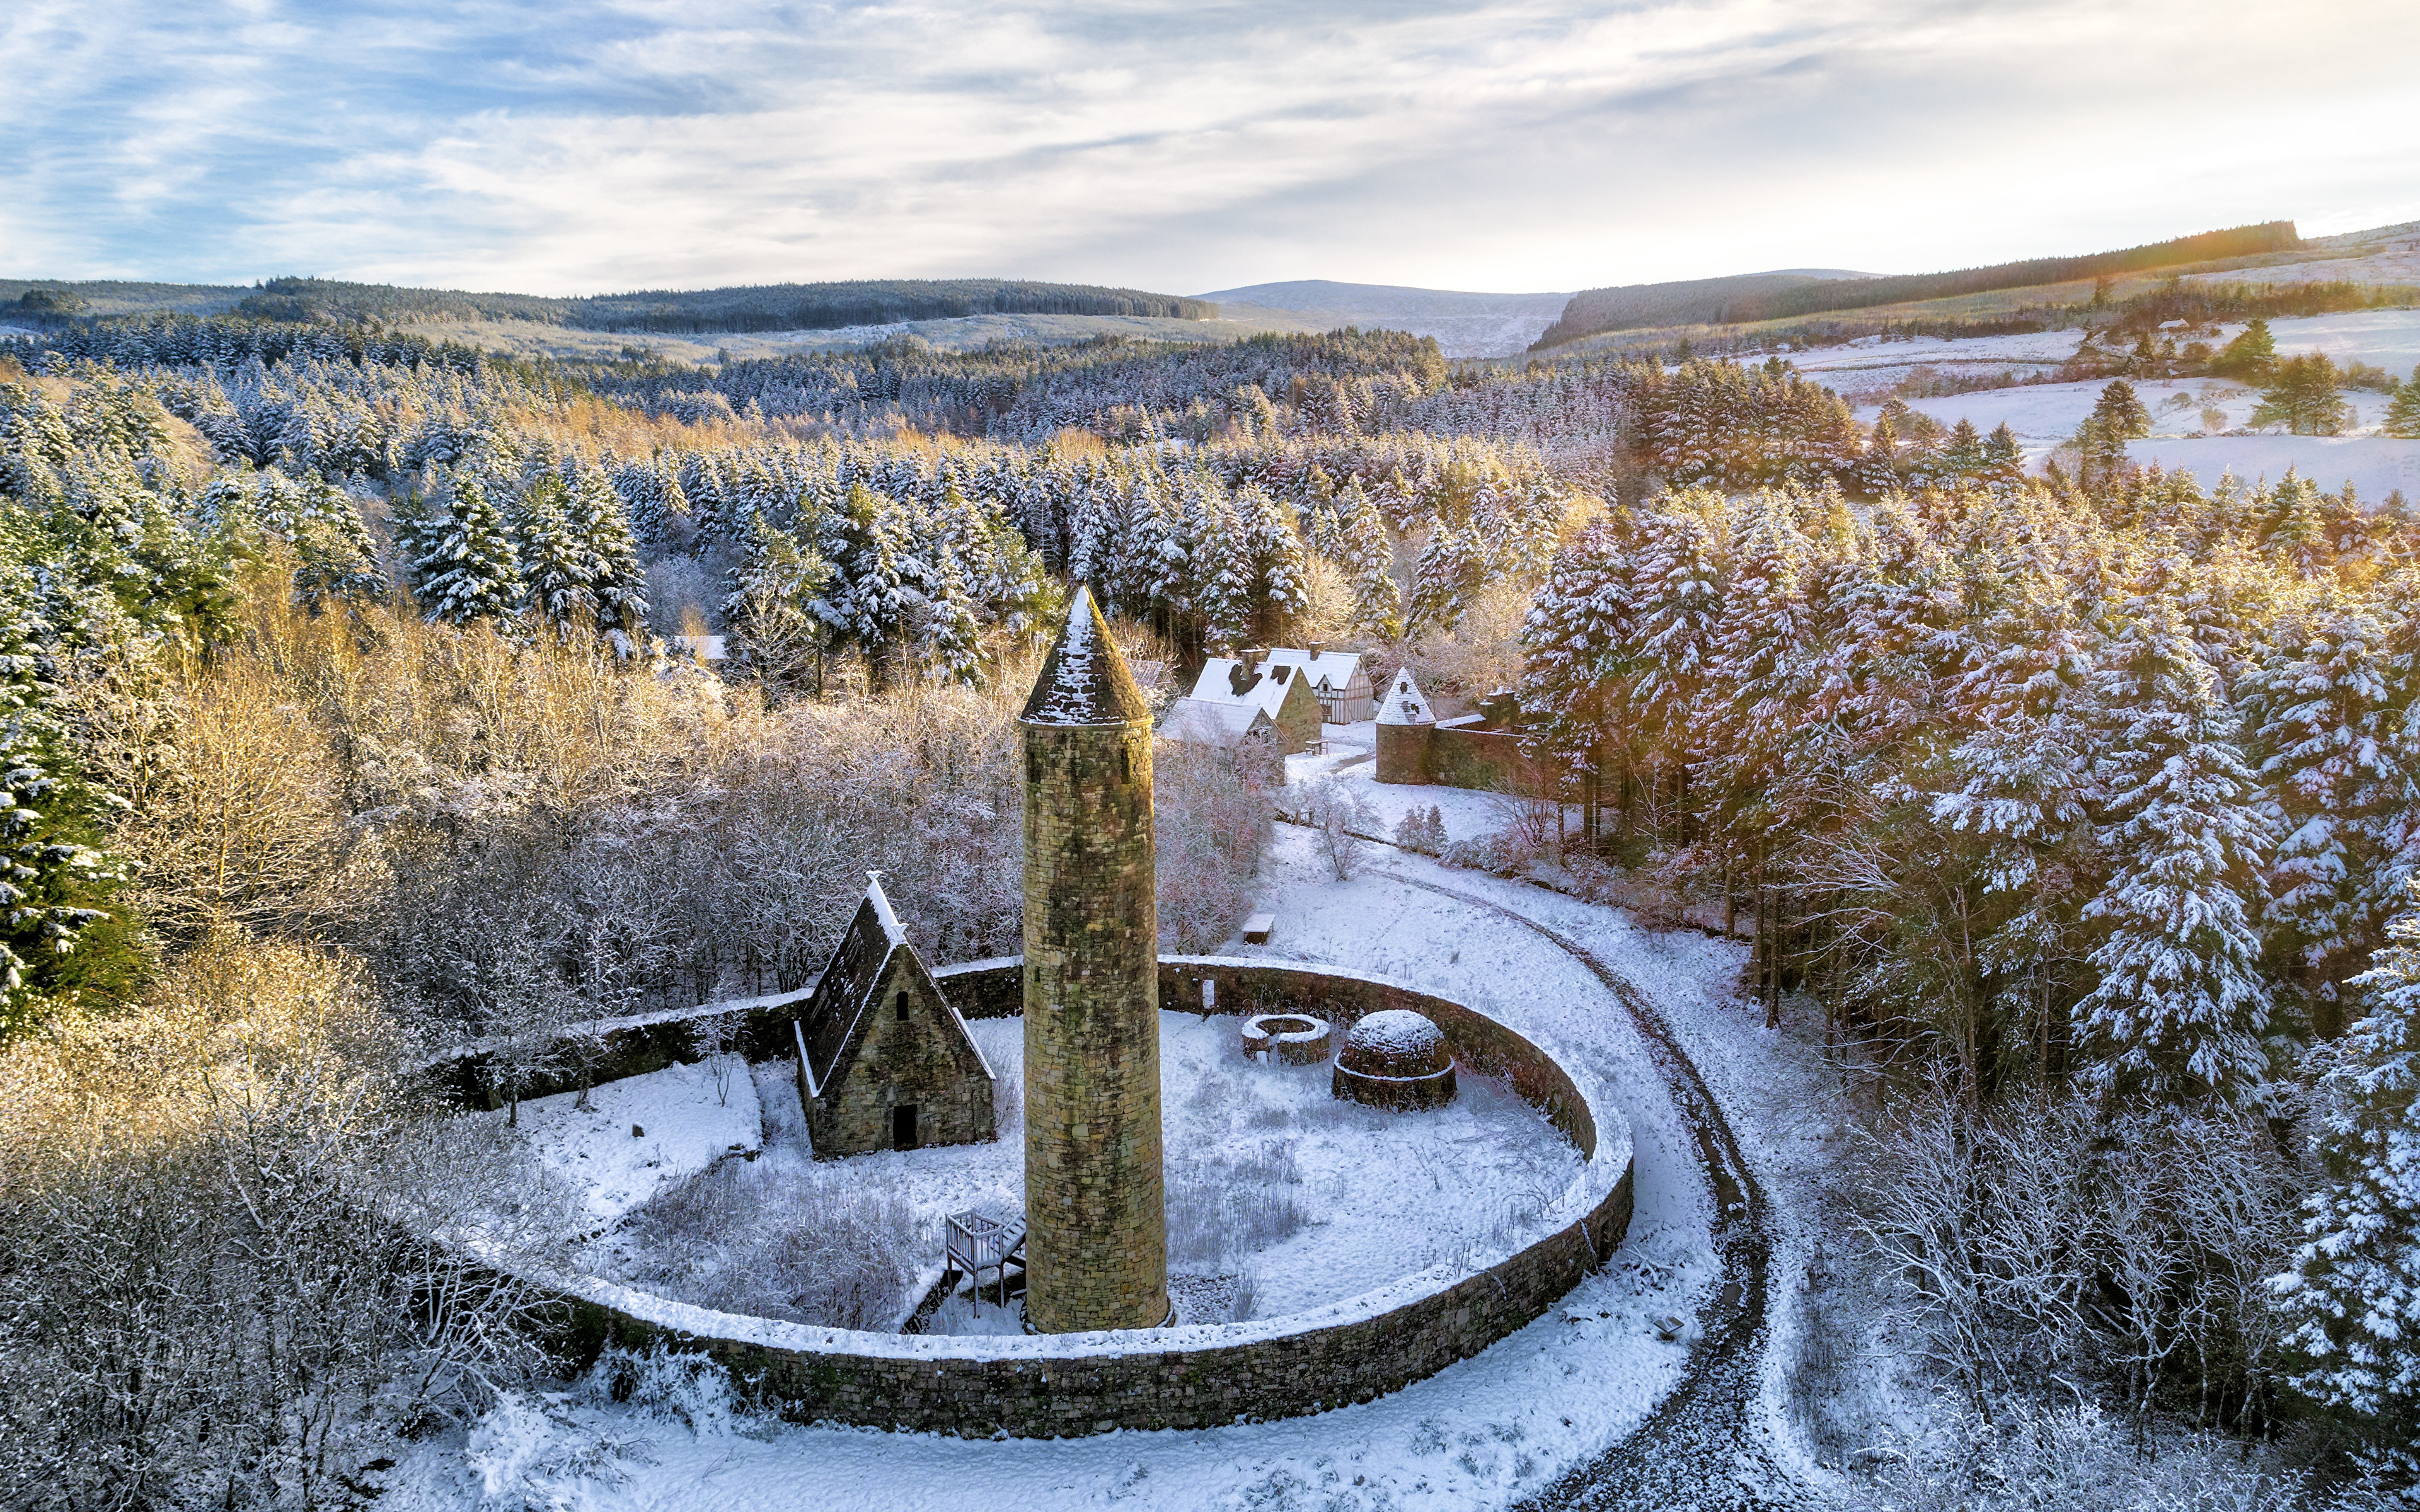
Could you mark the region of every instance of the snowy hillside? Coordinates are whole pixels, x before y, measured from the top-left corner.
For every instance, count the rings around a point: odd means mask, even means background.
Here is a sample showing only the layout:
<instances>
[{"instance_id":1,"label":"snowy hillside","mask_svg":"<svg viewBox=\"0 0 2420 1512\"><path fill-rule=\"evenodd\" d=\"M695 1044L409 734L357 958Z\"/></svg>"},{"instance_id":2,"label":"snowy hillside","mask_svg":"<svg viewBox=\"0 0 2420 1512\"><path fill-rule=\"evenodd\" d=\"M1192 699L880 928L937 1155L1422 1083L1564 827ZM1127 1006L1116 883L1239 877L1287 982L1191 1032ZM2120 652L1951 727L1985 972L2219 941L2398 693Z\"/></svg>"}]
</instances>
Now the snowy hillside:
<instances>
[{"instance_id":1,"label":"snowy hillside","mask_svg":"<svg viewBox=\"0 0 2420 1512\"><path fill-rule=\"evenodd\" d=\"M2006 376L2008 385L1906 402L1911 408L1948 425L1966 418L1983 432L2008 423L2035 468L2078 429L2107 380L2065 383L2025 381L2051 372L2075 352L2082 332L2069 330L1962 340L1871 338L1789 354L1800 368L1858 402L1857 418L1870 424L1890 389L1924 369L1954 382ZM2133 383L2152 420L2152 435L2128 444L2133 461L2191 471L2209 485L2229 471L2245 483L2278 479L2290 468L2331 490L2350 481L2362 497L2375 501L2398 489L2408 500L2420 499L2420 441L2391 439L2379 432L2391 398L2371 390L2346 390L2356 421L2341 437L2225 434L2247 426L2257 399L2256 390L2241 382L2214 378ZM2272 320L2269 325L2281 358L2322 351L2341 366L2359 362L2404 378L2420 365L2420 310L2383 310ZM2222 343L2244 328L2220 327Z\"/></svg>"},{"instance_id":2,"label":"snowy hillside","mask_svg":"<svg viewBox=\"0 0 2420 1512\"><path fill-rule=\"evenodd\" d=\"M2347 281L2361 283L2420 285L2420 221L2407 223L2307 240L2304 255L2279 260L2270 266L2193 274L2188 281L2196 283L2281 285Z\"/></svg>"},{"instance_id":3,"label":"snowy hillside","mask_svg":"<svg viewBox=\"0 0 2420 1512\"><path fill-rule=\"evenodd\" d=\"M1522 351L1560 315L1570 297L1568 293L1481 293L1310 280L1249 285L1199 296L1219 303L1221 319L1249 322L1284 314L1320 330L1349 326L1400 330L1435 337L1449 358L1505 357Z\"/></svg>"}]
</instances>

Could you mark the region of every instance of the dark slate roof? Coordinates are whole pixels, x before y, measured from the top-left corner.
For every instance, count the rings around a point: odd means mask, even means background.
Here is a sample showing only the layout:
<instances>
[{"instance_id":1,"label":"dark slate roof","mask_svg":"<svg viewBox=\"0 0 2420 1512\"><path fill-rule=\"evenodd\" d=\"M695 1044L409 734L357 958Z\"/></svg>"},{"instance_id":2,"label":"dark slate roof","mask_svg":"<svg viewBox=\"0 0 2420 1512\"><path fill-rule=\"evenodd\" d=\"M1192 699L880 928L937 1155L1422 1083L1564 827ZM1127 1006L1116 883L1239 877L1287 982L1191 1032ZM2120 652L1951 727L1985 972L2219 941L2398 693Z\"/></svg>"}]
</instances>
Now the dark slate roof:
<instances>
[{"instance_id":1,"label":"dark slate roof","mask_svg":"<svg viewBox=\"0 0 2420 1512\"><path fill-rule=\"evenodd\" d=\"M820 1097L846 1064L866 1014L895 954L905 951L914 974L945 1008L955 1037L985 1077L993 1073L954 1007L948 1004L922 964L881 888L878 877L870 876L867 893L799 1017L799 1035L806 1055L812 1092Z\"/></svg>"},{"instance_id":2,"label":"dark slate roof","mask_svg":"<svg viewBox=\"0 0 2420 1512\"><path fill-rule=\"evenodd\" d=\"M1124 724L1149 717L1148 705L1117 647L1088 586L1078 586L1069 609L1065 626L1044 665L1020 719L1025 723L1056 726L1101 726Z\"/></svg>"}]
</instances>

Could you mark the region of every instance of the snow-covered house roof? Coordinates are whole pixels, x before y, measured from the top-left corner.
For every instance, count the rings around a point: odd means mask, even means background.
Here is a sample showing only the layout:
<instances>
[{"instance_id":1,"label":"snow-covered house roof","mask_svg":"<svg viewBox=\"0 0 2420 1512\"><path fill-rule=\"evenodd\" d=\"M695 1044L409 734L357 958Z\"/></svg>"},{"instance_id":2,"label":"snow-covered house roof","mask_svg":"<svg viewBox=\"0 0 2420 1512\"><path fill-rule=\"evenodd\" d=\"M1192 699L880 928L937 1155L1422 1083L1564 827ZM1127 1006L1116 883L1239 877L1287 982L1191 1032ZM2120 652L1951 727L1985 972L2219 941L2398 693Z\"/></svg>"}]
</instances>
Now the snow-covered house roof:
<instances>
[{"instance_id":1,"label":"snow-covered house roof","mask_svg":"<svg viewBox=\"0 0 2420 1512\"><path fill-rule=\"evenodd\" d=\"M811 1096L824 1097L851 1059L895 961L946 1011L944 1032L959 1042L986 1078L993 1073L954 1007L947 1004L908 938L876 875L870 874L866 895L798 1019Z\"/></svg>"},{"instance_id":2,"label":"snow-covered house roof","mask_svg":"<svg viewBox=\"0 0 2420 1512\"><path fill-rule=\"evenodd\" d=\"M1411 671L1404 669L1398 671L1391 683L1376 716L1376 722L1383 725L1431 725L1436 722L1434 706L1419 687Z\"/></svg>"},{"instance_id":3,"label":"snow-covered house roof","mask_svg":"<svg viewBox=\"0 0 2420 1512\"><path fill-rule=\"evenodd\" d=\"M1158 733L1165 738L1221 748L1233 748L1254 733L1275 733L1275 723L1266 708L1246 702L1219 702L1187 697L1174 701Z\"/></svg>"},{"instance_id":4,"label":"snow-covered house roof","mask_svg":"<svg viewBox=\"0 0 2420 1512\"><path fill-rule=\"evenodd\" d=\"M1299 687L1320 706L1321 717L1335 722L1350 722L1370 717L1370 682L1362 667L1362 653L1285 648L1249 651L1237 657L1214 657L1206 662L1189 696L1208 702L1247 703L1264 708L1283 726L1283 703Z\"/></svg>"},{"instance_id":5,"label":"snow-covered house roof","mask_svg":"<svg viewBox=\"0 0 2420 1512\"><path fill-rule=\"evenodd\" d=\"M1188 698L1203 702L1243 706L1265 710L1273 719L1290 688L1293 670L1289 669L1285 680L1258 674L1246 661L1237 657L1212 657L1206 662Z\"/></svg>"},{"instance_id":6,"label":"snow-covered house roof","mask_svg":"<svg viewBox=\"0 0 2420 1512\"><path fill-rule=\"evenodd\" d=\"M1314 687L1323 680L1333 689L1341 692L1348 688L1360 670L1361 652L1318 649L1281 648L1269 649L1263 657L1261 666L1281 665L1293 667L1311 680Z\"/></svg>"}]
</instances>

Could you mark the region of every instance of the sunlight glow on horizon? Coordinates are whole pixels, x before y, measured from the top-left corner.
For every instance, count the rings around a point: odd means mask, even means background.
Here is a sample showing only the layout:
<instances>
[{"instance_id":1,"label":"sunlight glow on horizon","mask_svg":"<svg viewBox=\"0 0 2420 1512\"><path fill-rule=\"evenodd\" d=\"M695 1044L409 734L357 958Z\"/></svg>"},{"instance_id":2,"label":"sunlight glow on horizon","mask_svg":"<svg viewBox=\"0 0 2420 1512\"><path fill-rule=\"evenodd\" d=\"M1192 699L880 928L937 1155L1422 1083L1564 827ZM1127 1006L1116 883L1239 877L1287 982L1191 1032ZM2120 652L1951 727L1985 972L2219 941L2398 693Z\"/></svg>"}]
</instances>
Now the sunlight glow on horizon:
<instances>
[{"instance_id":1,"label":"sunlight glow on horizon","mask_svg":"<svg viewBox=\"0 0 2420 1512\"><path fill-rule=\"evenodd\" d=\"M1859 0L1815 14L1766 0L1683 5L1473 0L1307 12L1249 0L1220 11L1143 2L1000 10L936 4L815 6L777 23L737 4L624 0L580 18L525 4L200 4L30 0L0 22L14 86L0 102L0 274L245 284L284 273L549 295L861 277L1022 276L1190 293L1304 277L1471 290L1565 289L1795 267L1919 271L2109 248L2282 217L2314 237L2420 216L2420 123L2405 61L2420 50L2420 19L2407 4L2357 0L2276 29L2273 8L2219 2L1980 8L1952 0Z\"/></svg>"}]
</instances>

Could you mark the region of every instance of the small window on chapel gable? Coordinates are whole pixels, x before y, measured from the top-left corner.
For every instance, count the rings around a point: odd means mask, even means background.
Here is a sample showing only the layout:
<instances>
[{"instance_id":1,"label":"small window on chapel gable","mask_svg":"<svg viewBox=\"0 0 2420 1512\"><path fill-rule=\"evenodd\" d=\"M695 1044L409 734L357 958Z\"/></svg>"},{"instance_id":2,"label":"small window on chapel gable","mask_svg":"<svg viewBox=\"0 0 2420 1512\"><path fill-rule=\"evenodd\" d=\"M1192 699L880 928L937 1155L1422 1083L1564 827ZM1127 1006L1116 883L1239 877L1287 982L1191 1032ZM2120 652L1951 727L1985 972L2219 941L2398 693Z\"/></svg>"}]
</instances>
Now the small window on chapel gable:
<instances>
[{"instance_id":1,"label":"small window on chapel gable","mask_svg":"<svg viewBox=\"0 0 2420 1512\"><path fill-rule=\"evenodd\" d=\"M904 991L897 994L894 998L894 1019L899 1022L906 1022L908 1017L908 996Z\"/></svg>"}]
</instances>

